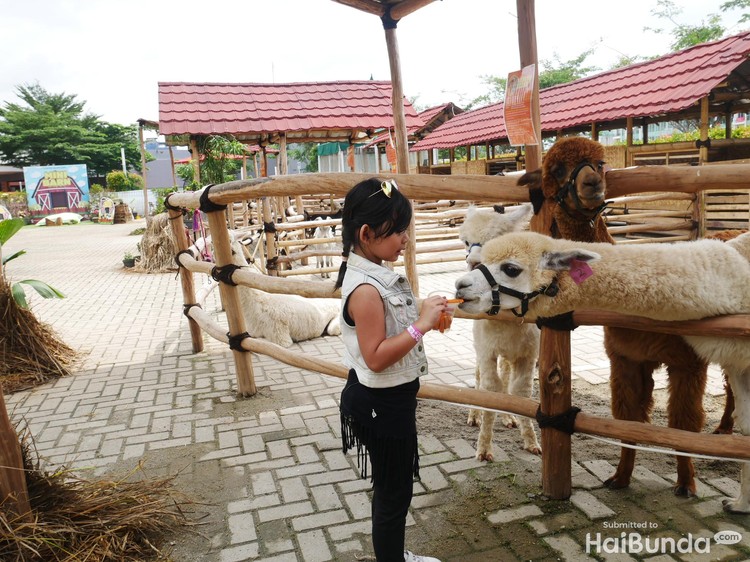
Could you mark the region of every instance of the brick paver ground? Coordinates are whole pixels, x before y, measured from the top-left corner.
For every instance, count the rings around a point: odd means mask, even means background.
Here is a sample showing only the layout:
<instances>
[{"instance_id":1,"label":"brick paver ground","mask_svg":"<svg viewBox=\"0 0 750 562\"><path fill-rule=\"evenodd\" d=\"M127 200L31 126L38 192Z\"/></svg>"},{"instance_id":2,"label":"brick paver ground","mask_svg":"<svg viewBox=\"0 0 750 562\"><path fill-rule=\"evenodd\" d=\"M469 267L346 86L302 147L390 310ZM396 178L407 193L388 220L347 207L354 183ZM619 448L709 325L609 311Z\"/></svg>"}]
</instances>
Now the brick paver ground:
<instances>
[{"instance_id":1,"label":"brick paver ground","mask_svg":"<svg viewBox=\"0 0 750 562\"><path fill-rule=\"evenodd\" d=\"M62 290L69 298L47 302L32 296L33 311L57 330L63 340L86 353L74 376L6 397L13 418L26 421L47 469L64 465L92 479L143 462L144 474L177 474L176 484L206 500L206 530L191 539L175 536L175 561L347 561L371 557L368 484L358 478L355 459L341 455L337 404L342 381L285 365L265 357L252 356L259 395L248 400L236 397L232 356L225 346L206 337L206 350L194 355L183 312L180 285L174 274L144 274L122 269L122 253L134 250L140 237L127 235L144 221L126 224L25 228L3 249L5 253L25 248L29 253L7 268L12 279L39 278ZM736 474L699 480L700 497L689 500L672 496L670 468L659 474L639 465L629 490L609 491L601 483L615 471L617 446L601 444L602 454L573 462L573 494L569 501L550 501L540 494L540 459L519 449L520 435L496 430L496 463L482 464L473 458L476 430L465 427L466 411L456 406L420 404L420 415L431 430L421 434L422 481L417 483L406 536L415 549L451 562L523 560L746 560L750 554L748 517L723 514L721 499L738 491ZM469 320L456 319L449 334L430 333L425 337L431 369L428 381L457 385L473 384L474 361ZM600 328L582 327L572 333L574 391L608 396L608 363L602 349ZM420 290L450 289L464 267L461 263L420 266ZM717 531L734 531L743 537L737 545L710 543L710 552L672 553L668 548L680 539L713 537ZM340 338L326 337L294 345L295 351L337 362L341 347ZM724 389L718 370L712 367L707 393L720 396ZM204 307L224 323L216 295L212 293ZM657 373L656 388L666 387L666 374ZM636 533L625 546L621 533ZM574 449L583 437L574 436Z\"/></svg>"}]
</instances>

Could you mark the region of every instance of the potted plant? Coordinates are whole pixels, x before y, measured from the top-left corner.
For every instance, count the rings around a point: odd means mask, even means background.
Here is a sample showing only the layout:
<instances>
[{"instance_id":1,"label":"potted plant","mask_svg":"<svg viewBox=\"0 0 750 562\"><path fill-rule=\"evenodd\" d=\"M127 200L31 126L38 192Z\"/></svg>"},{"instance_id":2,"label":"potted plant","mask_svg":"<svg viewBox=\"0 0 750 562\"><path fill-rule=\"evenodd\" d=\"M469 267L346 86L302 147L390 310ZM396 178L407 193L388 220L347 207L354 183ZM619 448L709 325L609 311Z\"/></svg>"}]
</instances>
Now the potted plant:
<instances>
[{"instance_id":1,"label":"potted plant","mask_svg":"<svg viewBox=\"0 0 750 562\"><path fill-rule=\"evenodd\" d=\"M124 267L129 268L134 267L136 259L134 255L133 254L129 252L125 252L123 256L123 260L122 260Z\"/></svg>"}]
</instances>

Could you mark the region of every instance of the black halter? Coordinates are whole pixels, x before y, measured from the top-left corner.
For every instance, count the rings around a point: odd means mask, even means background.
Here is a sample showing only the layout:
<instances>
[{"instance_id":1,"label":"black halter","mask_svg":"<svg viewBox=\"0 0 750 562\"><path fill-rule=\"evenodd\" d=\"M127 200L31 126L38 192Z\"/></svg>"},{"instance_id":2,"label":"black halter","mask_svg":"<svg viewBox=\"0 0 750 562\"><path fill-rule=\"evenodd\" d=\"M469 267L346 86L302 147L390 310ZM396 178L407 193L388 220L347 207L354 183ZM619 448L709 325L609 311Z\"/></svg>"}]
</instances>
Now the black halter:
<instances>
[{"instance_id":1,"label":"black halter","mask_svg":"<svg viewBox=\"0 0 750 562\"><path fill-rule=\"evenodd\" d=\"M597 217L606 207L608 203L606 201L594 209L590 209L583 206L578 196L575 183L577 176L584 168L588 167L596 172L596 169L592 163L588 162L582 162L576 166L568 180L558 191L554 198L562 210L572 218L577 219L573 214L574 210L569 208L565 203L566 196L569 194L575 206L575 210L589 220L592 227Z\"/></svg>"},{"instance_id":2,"label":"black halter","mask_svg":"<svg viewBox=\"0 0 750 562\"><path fill-rule=\"evenodd\" d=\"M556 277L549 285L540 287L538 290L528 293L522 293L513 289L499 285L483 263L476 267L481 271L491 288L492 294L492 303L491 307L487 312L491 315L496 315L500 310L500 293L506 294L521 300L521 313L517 312L515 308L510 310L516 317L523 317L528 311L529 302L538 295L543 294L550 297L555 297L559 290Z\"/></svg>"}]
</instances>

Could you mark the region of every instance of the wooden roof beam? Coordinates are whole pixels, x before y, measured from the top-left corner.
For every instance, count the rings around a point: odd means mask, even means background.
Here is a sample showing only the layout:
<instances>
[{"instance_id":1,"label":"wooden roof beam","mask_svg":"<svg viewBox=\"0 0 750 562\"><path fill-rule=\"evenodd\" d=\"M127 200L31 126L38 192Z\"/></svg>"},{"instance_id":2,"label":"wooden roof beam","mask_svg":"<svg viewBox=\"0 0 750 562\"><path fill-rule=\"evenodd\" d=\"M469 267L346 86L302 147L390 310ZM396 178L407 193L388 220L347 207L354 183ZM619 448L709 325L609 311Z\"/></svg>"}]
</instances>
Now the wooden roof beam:
<instances>
[{"instance_id":1,"label":"wooden roof beam","mask_svg":"<svg viewBox=\"0 0 750 562\"><path fill-rule=\"evenodd\" d=\"M373 14L382 17L385 13L385 6L374 0L332 0L335 2L355 8L365 12Z\"/></svg>"},{"instance_id":2,"label":"wooden roof beam","mask_svg":"<svg viewBox=\"0 0 750 562\"><path fill-rule=\"evenodd\" d=\"M397 21L419 9L435 1L436 0L403 0L399 2L387 5L375 0L332 0L335 2L355 8L365 12L373 14L380 17L384 16L389 6L391 11L391 17Z\"/></svg>"},{"instance_id":3,"label":"wooden roof beam","mask_svg":"<svg viewBox=\"0 0 750 562\"><path fill-rule=\"evenodd\" d=\"M391 4L391 17L397 21L419 9L435 1L436 0L404 0L396 4Z\"/></svg>"}]
</instances>

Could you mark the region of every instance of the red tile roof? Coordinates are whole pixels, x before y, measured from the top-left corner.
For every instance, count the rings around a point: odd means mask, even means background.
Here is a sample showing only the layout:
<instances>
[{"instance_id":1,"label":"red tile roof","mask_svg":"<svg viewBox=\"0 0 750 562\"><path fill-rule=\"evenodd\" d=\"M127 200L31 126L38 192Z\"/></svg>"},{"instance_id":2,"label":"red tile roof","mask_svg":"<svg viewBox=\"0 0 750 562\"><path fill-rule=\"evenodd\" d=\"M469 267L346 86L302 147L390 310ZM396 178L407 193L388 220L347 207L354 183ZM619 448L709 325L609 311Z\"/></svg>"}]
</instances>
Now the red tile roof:
<instances>
[{"instance_id":1,"label":"red tile roof","mask_svg":"<svg viewBox=\"0 0 750 562\"><path fill-rule=\"evenodd\" d=\"M428 150L434 148L446 148L483 143L487 141L503 138L507 135L505 128L503 116L503 104L500 102L474 110L466 111L454 117L435 129L423 139L412 146L409 150Z\"/></svg>"},{"instance_id":2,"label":"red tile roof","mask_svg":"<svg viewBox=\"0 0 750 562\"><path fill-rule=\"evenodd\" d=\"M418 113L418 117L424 122L420 125L407 128L407 134L409 137L424 130L429 127L433 120L440 116L442 112L453 108L454 112L458 113L462 111L459 107L454 106L452 102L443 104L426 109ZM373 145L382 143L392 137L392 133L393 127L390 132L386 131L378 135L364 145L365 149Z\"/></svg>"},{"instance_id":3,"label":"red tile roof","mask_svg":"<svg viewBox=\"0 0 750 562\"><path fill-rule=\"evenodd\" d=\"M631 117L656 116L686 109L706 95L723 81L746 60L750 51L750 31L724 39L699 45L653 60L609 71L540 91L540 109L543 132ZM507 136L503 116L501 103L466 112L451 119L411 148L411 150L427 150L433 148L447 148L503 139Z\"/></svg>"},{"instance_id":4,"label":"red tile roof","mask_svg":"<svg viewBox=\"0 0 750 562\"><path fill-rule=\"evenodd\" d=\"M184 83L159 83L159 117L160 133L167 135L191 134L195 135L232 134L241 139L258 138L262 135L283 132L326 139L326 131L338 131L347 134L393 126L391 95L391 83L386 81L339 81L316 83L257 84ZM419 126L422 122L408 101L404 100L407 127Z\"/></svg>"}]
</instances>

